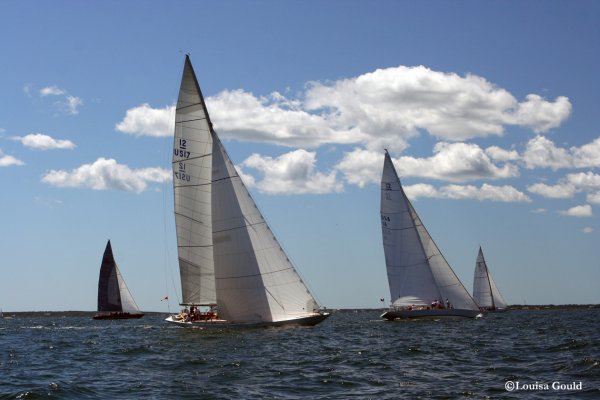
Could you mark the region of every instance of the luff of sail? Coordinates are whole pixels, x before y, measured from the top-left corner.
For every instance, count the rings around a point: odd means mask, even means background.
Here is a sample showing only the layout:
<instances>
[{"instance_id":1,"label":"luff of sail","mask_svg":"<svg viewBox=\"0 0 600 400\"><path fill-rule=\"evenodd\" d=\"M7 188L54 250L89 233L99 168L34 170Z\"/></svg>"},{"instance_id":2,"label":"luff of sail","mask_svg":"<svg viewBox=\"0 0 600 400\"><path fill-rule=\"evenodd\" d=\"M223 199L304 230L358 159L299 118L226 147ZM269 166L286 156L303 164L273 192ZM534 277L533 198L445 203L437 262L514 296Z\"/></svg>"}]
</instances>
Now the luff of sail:
<instances>
[{"instance_id":1,"label":"luff of sail","mask_svg":"<svg viewBox=\"0 0 600 400\"><path fill-rule=\"evenodd\" d=\"M472 310L477 311L478 307L450 266L427 231L403 189L390 156L386 150L381 185L381 216L383 243L391 298L394 307L430 306L433 301L449 302L454 309Z\"/></svg>"},{"instance_id":2,"label":"luff of sail","mask_svg":"<svg viewBox=\"0 0 600 400\"><path fill-rule=\"evenodd\" d=\"M120 272L113 255L110 239L107 243L103 256L100 272L98 288L98 312L120 312L139 313L139 309L132 296Z\"/></svg>"},{"instance_id":3,"label":"luff of sail","mask_svg":"<svg viewBox=\"0 0 600 400\"><path fill-rule=\"evenodd\" d=\"M212 126L204 100L189 58L186 56L180 94L177 106L175 140L173 163L176 223L183 297L183 304L218 304L219 318L236 323L276 323L319 316L315 323L325 318L319 311L319 306L291 263L264 219L246 188Z\"/></svg>"},{"instance_id":4,"label":"luff of sail","mask_svg":"<svg viewBox=\"0 0 600 400\"><path fill-rule=\"evenodd\" d=\"M480 247L476 261L476 265L474 274L473 291L473 298L480 307L494 310L497 309L506 309L508 306L505 300L497 287L485 260L481 247Z\"/></svg>"}]
</instances>

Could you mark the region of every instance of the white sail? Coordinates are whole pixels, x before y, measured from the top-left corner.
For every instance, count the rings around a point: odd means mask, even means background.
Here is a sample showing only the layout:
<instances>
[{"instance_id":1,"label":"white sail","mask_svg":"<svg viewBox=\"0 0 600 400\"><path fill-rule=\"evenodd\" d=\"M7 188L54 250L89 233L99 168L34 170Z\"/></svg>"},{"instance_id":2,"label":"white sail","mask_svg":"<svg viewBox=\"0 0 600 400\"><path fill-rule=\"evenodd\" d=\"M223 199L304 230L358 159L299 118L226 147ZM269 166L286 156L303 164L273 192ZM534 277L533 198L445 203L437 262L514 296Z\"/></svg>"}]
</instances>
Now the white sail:
<instances>
[{"instance_id":1,"label":"white sail","mask_svg":"<svg viewBox=\"0 0 600 400\"><path fill-rule=\"evenodd\" d=\"M456 309L477 310L477 306L441 253L439 249L425 228L403 189L389 154L386 152L381 184L381 219L384 248L391 298L394 306L427 306L436 300L443 302L449 301L452 307Z\"/></svg>"},{"instance_id":2,"label":"white sail","mask_svg":"<svg viewBox=\"0 0 600 400\"><path fill-rule=\"evenodd\" d=\"M507 308L507 304L503 297L500 293L487 266L481 247L480 247L478 253L474 275L473 292L473 297L477 304L481 307L493 309L503 309Z\"/></svg>"},{"instance_id":3,"label":"white sail","mask_svg":"<svg viewBox=\"0 0 600 400\"><path fill-rule=\"evenodd\" d=\"M140 310L133 298L123 278L117 265L115 265L116 278L117 278L122 308L122 311L125 312L135 313L140 312Z\"/></svg>"},{"instance_id":4,"label":"white sail","mask_svg":"<svg viewBox=\"0 0 600 400\"><path fill-rule=\"evenodd\" d=\"M172 165L173 169L174 207L177 236L179 263L182 291L182 304L216 304L214 273L211 206L212 156L213 141L211 134L211 123L189 58L186 59L176 110L174 144Z\"/></svg>"},{"instance_id":5,"label":"white sail","mask_svg":"<svg viewBox=\"0 0 600 400\"><path fill-rule=\"evenodd\" d=\"M244 323L285 321L314 315L319 312L319 306L299 276L253 201L212 126L200 89L188 57L186 57L180 96L178 100L173 164L175 195L175 208L182 287L184 304L217 304L220 317L225 320ZM181 140L185 140L185 149L180 146Z\"/></svg>"}]
</instances>

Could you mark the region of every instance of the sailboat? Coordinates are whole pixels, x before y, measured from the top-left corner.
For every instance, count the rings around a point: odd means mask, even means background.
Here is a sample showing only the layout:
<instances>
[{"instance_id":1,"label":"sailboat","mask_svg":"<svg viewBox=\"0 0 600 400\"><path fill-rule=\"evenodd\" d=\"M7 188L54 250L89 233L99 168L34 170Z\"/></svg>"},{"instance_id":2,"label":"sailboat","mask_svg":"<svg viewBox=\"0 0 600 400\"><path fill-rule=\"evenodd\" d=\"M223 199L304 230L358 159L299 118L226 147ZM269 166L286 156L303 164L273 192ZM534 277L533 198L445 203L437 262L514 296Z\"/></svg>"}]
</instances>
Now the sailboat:
<instances>
[{"instance_id":1,"label":"sailboat","mask_svg":"<svg viewBox=\"0 0 600 400\"><path fill-rule=\"evenodd\" d=\"M422 318L462 317L474 318L481 315L478 307L450 266L429 234L405 193L390 156L386 149L381 184L381 219L384 250L392 304L388 310L380 316L388 320Z\"/></svg>"},{"instance_id":2,"label":"sailboat","mask_svg":"<svg viewBox=\"0 0 600 400\"><path fill-rule=\"evenodd\" d=\"M311 326L319 323L329 316L319 306L275 237L242 181L212 125L206 105L190 60L186 54L182 79L176 109L174 144L172 163L173 171L174 205L182 295L182 312L168 317L165 321L187 327L237 327L294 325Z\"/></svg>"},{"instance_id":3,"label":"sailboat","mask_svg":"<svg viewBox=\"0 0 600 400\"><path fill-rule=\"evenodd\" d=\"M92 318L97 320L114 319L136 319L145 316L140 311L126 285L113 256L110 240L108 240L103 256L100 271L98 287L98 313Z\"/></svg>"},{"instance_id":4,"label":"sailboat","mask_svg":"<svg viewBox=\"0 0 600 400\"><path fill-rule=\"evenodd\" d=\"M505 300L499 291L493 279L486 262L481 248L480 246L476 262L473 286L473 298L482 310L493 312L500 312L507 311L508 306Z\"/></svg>"}]
</instances>

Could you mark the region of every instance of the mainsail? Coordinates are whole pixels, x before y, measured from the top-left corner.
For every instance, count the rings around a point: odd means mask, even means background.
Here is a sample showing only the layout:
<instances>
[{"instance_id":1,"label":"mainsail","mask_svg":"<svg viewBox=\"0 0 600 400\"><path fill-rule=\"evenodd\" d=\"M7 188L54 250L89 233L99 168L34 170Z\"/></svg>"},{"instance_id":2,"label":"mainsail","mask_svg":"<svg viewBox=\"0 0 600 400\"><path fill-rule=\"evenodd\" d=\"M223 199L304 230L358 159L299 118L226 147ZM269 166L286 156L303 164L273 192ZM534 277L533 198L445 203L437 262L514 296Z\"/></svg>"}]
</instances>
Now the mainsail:
<instances>
[{"instance_id":1,"label":"mainsail","mask_svg":"<svg viewBox=\"0 0 600 400\"><path fill-rule=\"evenodd\" d=\"M126 312L137 313L140 311L126 285L113 256L111 244L109 240L106 246L102 261L100 272L98 288L98 311L103 312Z\"/></svg>"},{"instance_id":2,"label":"mainsail","mask_svg":"<svg viewBox=\"0 0 600 400\"><path fill-rule=\"evenodd\" d=\"M225 320L239 322L276 322L299 318L318 313L319 306L279 244L246 188L212 126L202 94L189 58L186 56L179 98L176 109L176 121L173 161L175 213L183 303L189 305L218 305L219 315Z\"/></svg>"},{"instance_id":3,"label":"mainsail","mask_svg":"<svg viewBox=\"0 0 600 400\"><path fill-rule=\"evenodd\" d=\"M478 253L474 275L473 292L473 298L480 307L491 309L507 309L507 303L499 291L494 281L486 263L481 247L480 247Z\"/></svg>"},{"instance_id":4,"label":"mainsail","mask_svg":"<svg viewBox=\"0 0 600 400\"><path fill-rule=\"evenodd\" d=\"M392 303L396 307L428 306L436 300L444 303L448 300L454 309L478 310L478 307L450 266L429 234L406 195L403 189L390 156L386 150L381 185L381 218L384 250Z\"/></svg>"}]
</instances>

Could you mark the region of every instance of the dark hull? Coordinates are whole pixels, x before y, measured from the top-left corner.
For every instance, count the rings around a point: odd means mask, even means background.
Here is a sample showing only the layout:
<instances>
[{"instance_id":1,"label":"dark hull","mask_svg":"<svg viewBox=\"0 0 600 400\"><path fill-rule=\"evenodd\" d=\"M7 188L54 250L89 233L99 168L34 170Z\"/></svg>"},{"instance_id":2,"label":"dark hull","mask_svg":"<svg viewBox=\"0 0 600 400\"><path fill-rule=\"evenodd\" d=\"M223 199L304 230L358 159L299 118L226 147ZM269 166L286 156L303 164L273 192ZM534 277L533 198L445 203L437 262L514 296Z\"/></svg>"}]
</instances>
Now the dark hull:
<instances>
[{"instance_id":1,"label":"dark hull","mask_svg":"<svg viewBox=\"0 0 600 400\"><path fill-rule=\"evenodd\" d=\"M272 322L239 322L223 320L211 320L187 322L174 319L172 315L164 320L182 327L205 328L254 328L275 327L314 326L326 319L331 314L327 313L313 315L296 319Z\"/></svg>"},{"instance_id":2,"label":"dark hull","mask_svg":"<svg viewBox=\"0 0 600 400\"><path fill-rule=\"evenodd\" d=\"M477 310L459 309L432 309L430 310L389 310L382 314L381 317L391 321L397 319L429 319L452 318L475 318L481 316L481 312Z\"/></svg>"},{"instance_id":3,"label":"dark hull","mask_svg":"<svg viewBox=\"0 0 600 400\"><path fill-rule=\"evenodd\" d=\"M145 315L141 313L114 312L112 312L108 313L96 314L93 318L93 319L98 320L107 320L128 319L137 319L141 318Z\"/></svg>"}]
</instances>

